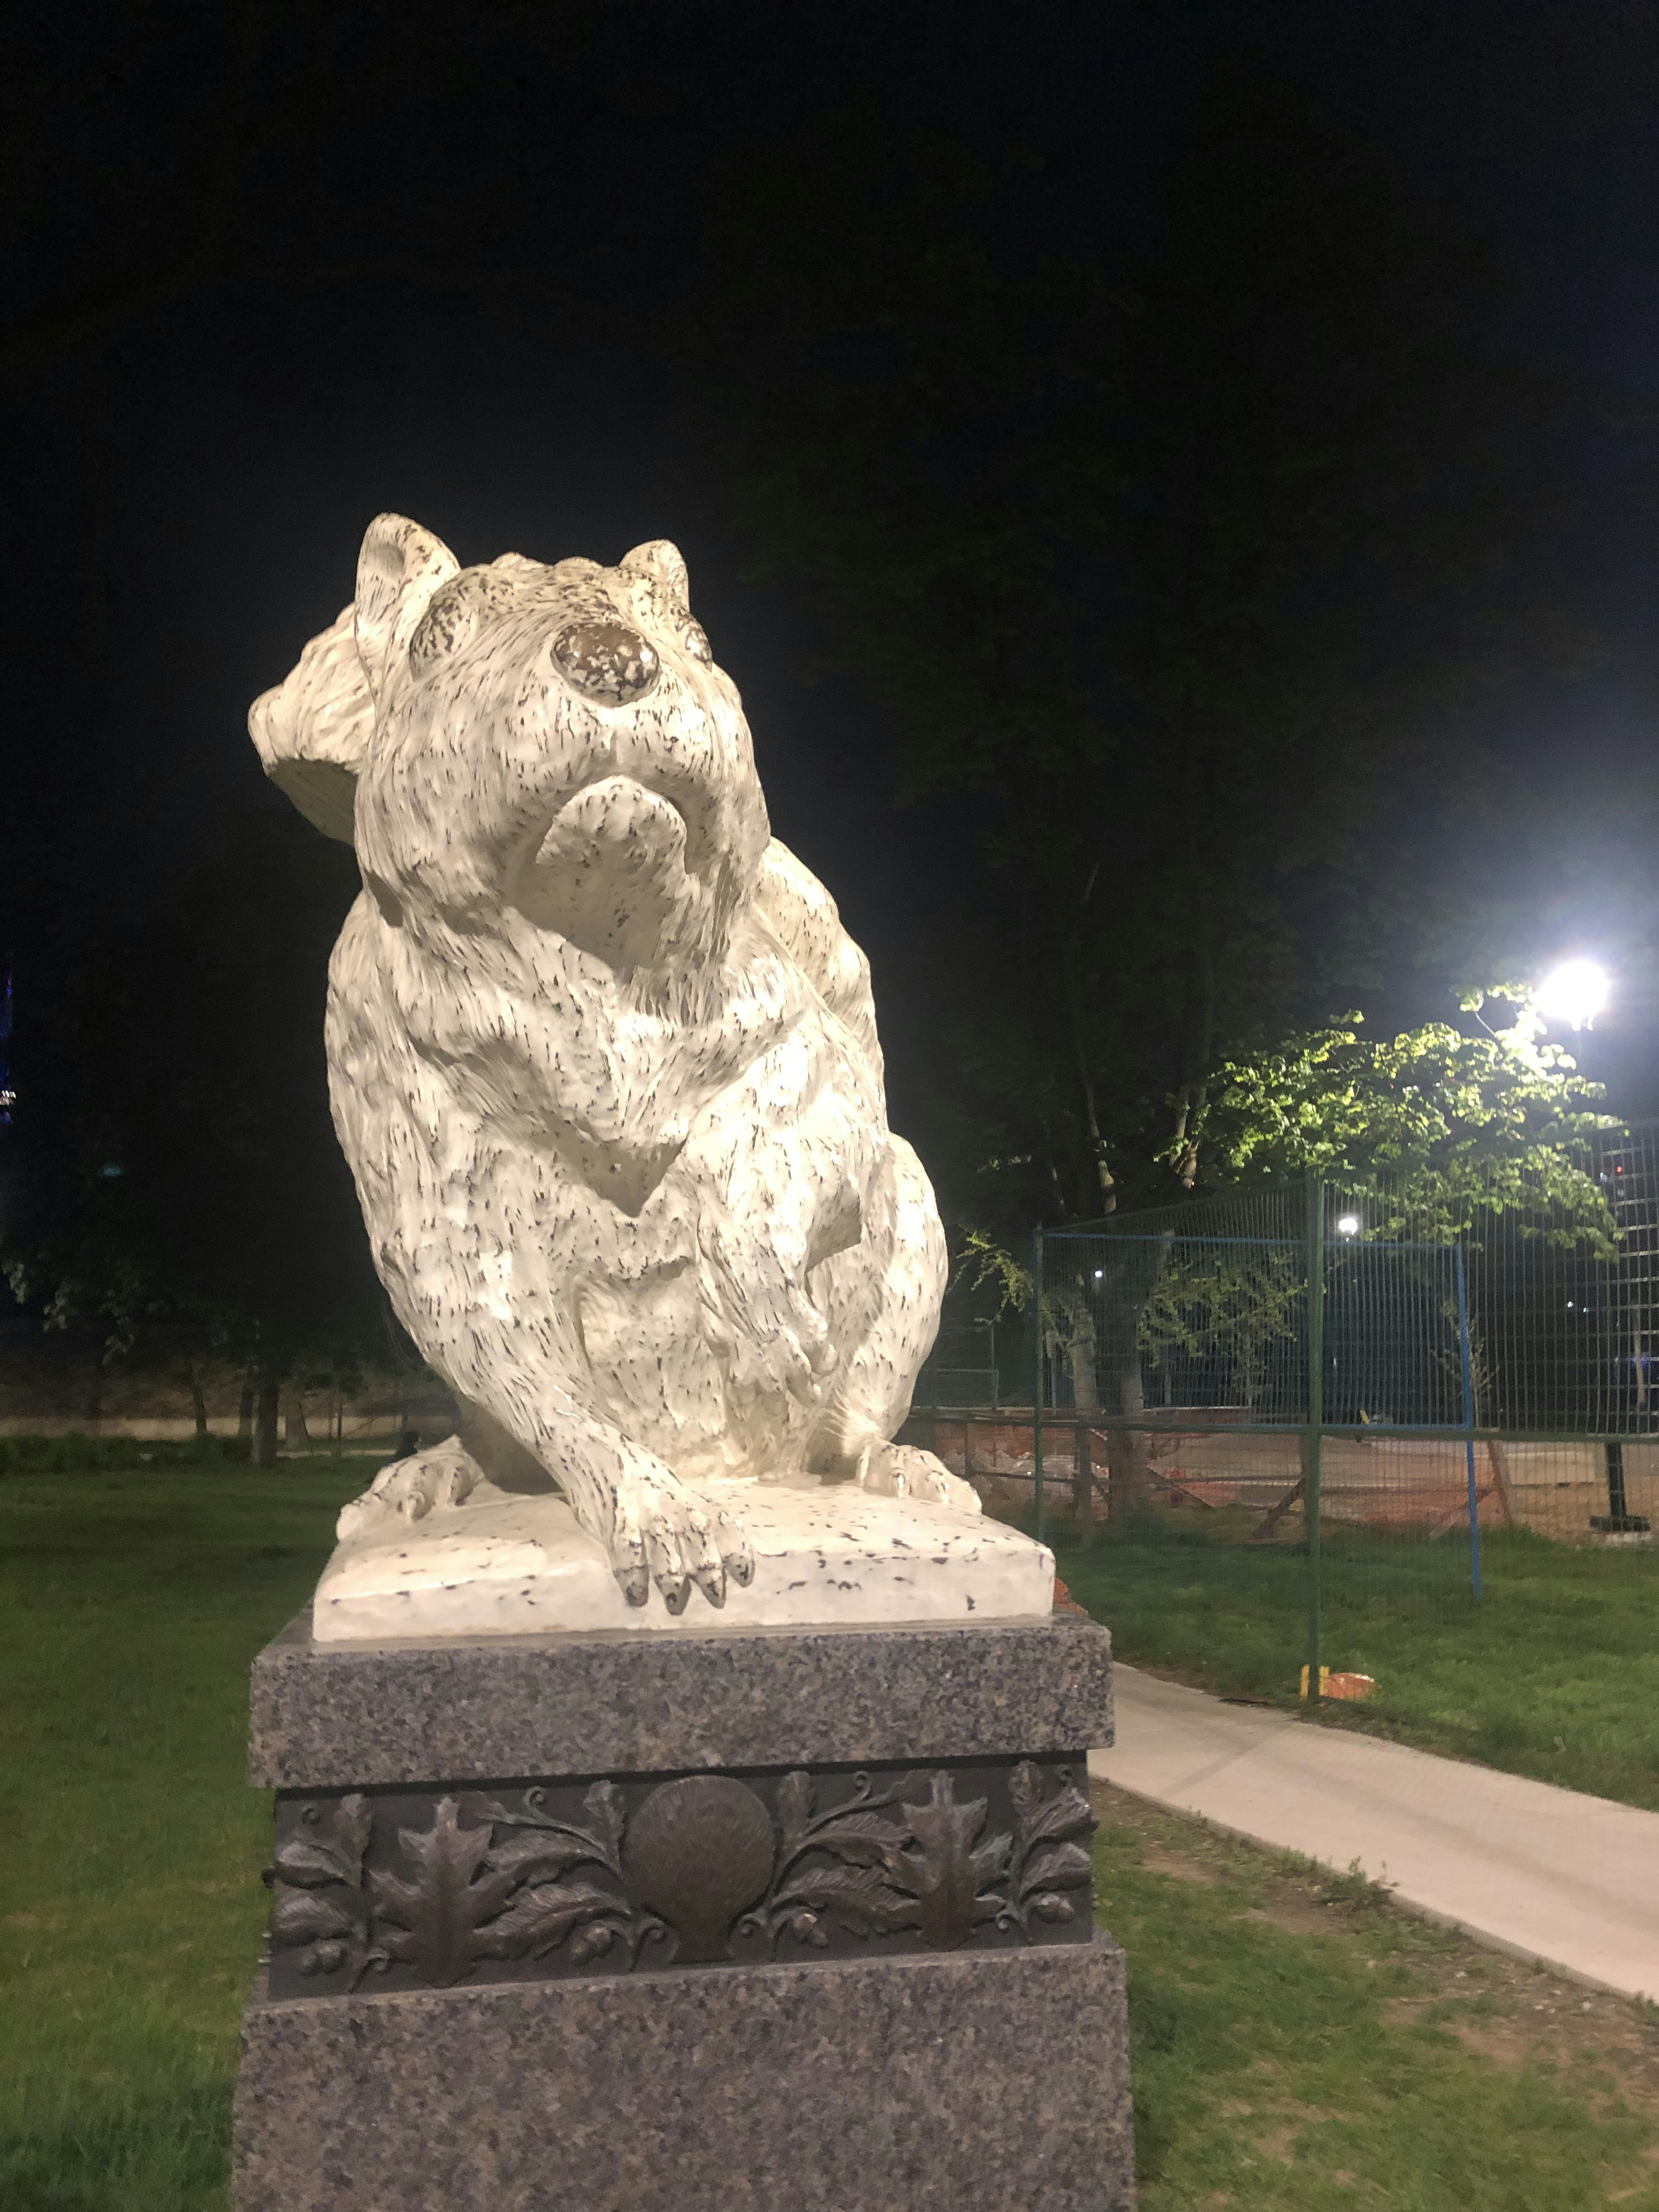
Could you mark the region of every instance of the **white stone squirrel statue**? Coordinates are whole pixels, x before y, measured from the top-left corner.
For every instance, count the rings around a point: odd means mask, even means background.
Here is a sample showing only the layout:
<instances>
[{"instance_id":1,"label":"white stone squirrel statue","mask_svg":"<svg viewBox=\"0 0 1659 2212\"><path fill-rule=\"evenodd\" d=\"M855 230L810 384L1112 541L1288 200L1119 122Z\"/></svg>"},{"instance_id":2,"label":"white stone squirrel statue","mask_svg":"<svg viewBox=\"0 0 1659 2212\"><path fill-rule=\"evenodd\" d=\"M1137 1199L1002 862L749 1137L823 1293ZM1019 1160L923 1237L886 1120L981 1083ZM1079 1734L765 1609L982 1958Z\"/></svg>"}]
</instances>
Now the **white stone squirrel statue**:
<instances>
[{"instance_id":1,"label":"white stone squirrel statue","mask_svg":"<svg viewBox=\"0 0 1659 2212\"><path fill-rule=\"evenodd\" d=\"M581 558L545 566L514 554L463 571L444 544L407 519L381 515L363 539L355 600L249 715L264 769L319 830L354 844L364 880L331 960L325 1035L334 1125L355 1177L378 1269L401 1322L462 1409L456 1437L388 1468L340 1517L343 1540L499 1491L557 1490L608 1556L628 1600L683 1611L694 1583L715 1607L755 1566L738 1519L698 1488L713 1476L802 1483L834 1479L977 1510L976 1494L927 1453L891 1444L937 1330L947 1257L932 1188L911 1147L889 1132L868 968L823 885L771 835L739 698L690 612L684 561L666 541L641 544L611 569Z\"/></svg>"}]
</instances>

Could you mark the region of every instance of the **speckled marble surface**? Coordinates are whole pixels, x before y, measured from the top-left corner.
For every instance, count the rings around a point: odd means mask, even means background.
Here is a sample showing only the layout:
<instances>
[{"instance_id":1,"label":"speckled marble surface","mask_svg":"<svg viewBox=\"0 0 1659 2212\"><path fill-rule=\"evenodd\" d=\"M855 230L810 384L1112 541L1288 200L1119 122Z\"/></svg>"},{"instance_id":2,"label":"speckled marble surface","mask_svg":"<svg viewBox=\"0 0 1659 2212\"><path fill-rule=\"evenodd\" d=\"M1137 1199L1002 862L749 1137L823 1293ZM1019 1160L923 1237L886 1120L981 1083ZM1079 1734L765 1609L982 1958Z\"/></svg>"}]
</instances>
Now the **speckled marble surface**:
<instances>
[{"instance_id":1,"label":"speckled marble surface","mask_svg":"<svg viewBox=\"0 0 1659 2212\"><path fill-rule=\"evenodd\" d=\"M1106 1630L1080 1617L933 1626L701 1631L665 1637L624 1632L363 1644L318 1644L307 1611L258 1656L252 1674L250 1778L257 1785L319 1790L565 1776L1079 1753L1112 1742L1110 1641Z\"/></svg>"},{"instance_id":2,"label":"speckled marble surface","mask_svg":"<svg viewBox=\"0 0 1659 2212\"><path fill-rule=\"evenodd\" d=\"M722 1627L1047 1617L1053 1607L1054 1558L1047 1547L979 1511L921 1499L877 1495L850 1483L812 1488L710 1481L707 1496L741 1521L756 1560L750 1583L728 1586L719 1622ZM373 1522L368 1540L341 1544L320 1581L312 1612L318 1641L538 1633L604 1628L680 1635L686 1626L662 1607L630 1607L617 1584L605 1547L580 1527L568 1505L556 1496L505 1496L403 1523L389 1540Z\"/></svg>"},{"instance_id":3,"label":"speckled marble surface","mask_svg":"<svg viewBox=\"0 0 1659 2212\"><path fill-rule=\"evenodd\" d=\"M514 553L470 568L410 518L382 514L363 536L353 600L250 711L250 732L265 771L320 830L353 844L363 881L331 959L325 1033L334 1121L391 1304L460 1410L459 1437L388 1469L349 1510L345 1529L392 1536L434 1501L465 1510L483 1480L537 1471L561 1493L636 1607L672 1620L746 1586L756 1563L744 1516L713 1494L720 1478L821 1475L975 1509L972 1491L925 1451L892 1444L937 1331L949 1260L933 1191L915 1150L889 1128L870 973L827 888L772 835L738 691L692 613L686 562L666 539L639 544L612 567L583 557L543 563Z\"/></svg>"},{"instance_id":4,"label":"speckled marble surface","mask_svg":"<svg viewBox=\"0 0 1659 2212\"><path fill-rule=\"evenodd\" d=\"M1130 2212L1134 2203L1123 1957L1103 1933L1087 1945L670 1975L360 1997L328 2004L252 2000L245 2016L237 2111L236 2212Z\"/></svg>"}]
</instances>

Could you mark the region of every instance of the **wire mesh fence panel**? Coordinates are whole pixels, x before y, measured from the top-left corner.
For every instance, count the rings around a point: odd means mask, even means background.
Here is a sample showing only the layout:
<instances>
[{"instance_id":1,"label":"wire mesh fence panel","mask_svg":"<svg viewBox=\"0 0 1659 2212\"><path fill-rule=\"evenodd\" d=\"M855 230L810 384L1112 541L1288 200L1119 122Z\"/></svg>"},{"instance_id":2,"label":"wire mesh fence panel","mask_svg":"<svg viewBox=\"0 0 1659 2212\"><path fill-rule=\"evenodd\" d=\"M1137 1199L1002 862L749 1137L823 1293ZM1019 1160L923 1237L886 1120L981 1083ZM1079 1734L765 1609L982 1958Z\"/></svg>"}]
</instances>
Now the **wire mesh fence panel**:
<instances>
[{"instance_id":1,"label":"wire mesh fence panel","mask_svg":"<svg viewBox=\"0 0 1659 2212\"><path fill-rule=\"evenodd\" d=\"M1457 1185L1401 1177L1277 1184L1036 1235L1024 1346L1012 1358L1005 1322L1000 1395L947 1395L951 1364L931 1360L909 1431L981 1487L989 1505L1055 1540L1064 1560L1089 1547L1105 1558L1118 1620L1134 1611L1233 1651L1233 1673L1279 1684L1307 1656L1340 1664L1369 1620L1410 1618L1449 1623L1470 1614L1486 1581L1539 1542L1646 1548L1659 1500L1659 1152L1650 1127L1606 1131L1570 1149L1553 1177L1533 1182L1494 1170Z\"/></svg>"},{"instance_id":2,"label":"wire mesh fence panel","mask_svg":"<svg viewBox=\"0 0 1659 2212\"><path fill-rule=\"evenodd\" d=\"M1561 1147L1562 1173L1534 1186L1494 1170L1467 1177L1455 1193L1457 1228L1449 1225L1446 1192L1382 1176L1328 1191L1332 1218L1351 1221L1359 1245L1396 1245L1411 1241L1462 1245L1465 1258L1476 1425L1517 1434L1625 1436L1659 1432L1659 1124L1606 1130Z\"/></svg>"},{"instance_id":3,"label":"wire mesh fence panel","mask_svg":"<svg viewBox=\"0 0 1659 2212\"><path fill-rule=\"evenodd\" d=\"M914 1401L923 1406L994 1407L999 1403L1000 1377L997 1354L997 1329L994 1322L944 1325L915 1386Z\"/></svg>"}]
</instances>

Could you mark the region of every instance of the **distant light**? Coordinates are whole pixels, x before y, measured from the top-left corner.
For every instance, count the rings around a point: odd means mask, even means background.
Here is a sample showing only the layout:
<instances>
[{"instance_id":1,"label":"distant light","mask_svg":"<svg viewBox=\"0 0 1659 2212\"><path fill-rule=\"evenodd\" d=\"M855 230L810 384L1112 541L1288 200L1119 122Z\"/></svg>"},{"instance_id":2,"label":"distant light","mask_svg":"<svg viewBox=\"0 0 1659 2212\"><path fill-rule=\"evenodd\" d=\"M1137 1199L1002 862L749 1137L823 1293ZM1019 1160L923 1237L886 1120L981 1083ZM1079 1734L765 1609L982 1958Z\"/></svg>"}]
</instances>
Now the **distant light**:
<instances>
[{"instance_id":1,"label":"distant light","mask_svg":"<svg viewBox=\"0 0 1659 2212\"><path fill-rule=\"evenodd\" d=\"M1103 1281L1104 1270L1097 1268L1094 1271L1093 1279L1097 1281Z\"/></svg>"},{"instance_id":2,"label":"distant light","mask_svg":"<svg viewBox=\"0 0 1659 2212\"><path fill-rule=\"evenodd\" d=\"M1339 1233L1346 1237L1358 1235L1361 1226L1359 1218L1354 1213L1346 1213L1338 1218L1335 1225Z\"/></svg>"},{"instance_id":3,"label":"distant light","mask_svg":"<svg viewBox=\"0 0 1659 2212\"><path fill-rule=\"evenodd\" d=\"M1535 1002L1540 1012L1551 1020L1566 1022L1576 1030L1589 1026L1607 1004L1610 987L1607 973L1597 963L1577 957L1560 963L1544 978L1537 991Z\"/></svg>"}]
</instances>

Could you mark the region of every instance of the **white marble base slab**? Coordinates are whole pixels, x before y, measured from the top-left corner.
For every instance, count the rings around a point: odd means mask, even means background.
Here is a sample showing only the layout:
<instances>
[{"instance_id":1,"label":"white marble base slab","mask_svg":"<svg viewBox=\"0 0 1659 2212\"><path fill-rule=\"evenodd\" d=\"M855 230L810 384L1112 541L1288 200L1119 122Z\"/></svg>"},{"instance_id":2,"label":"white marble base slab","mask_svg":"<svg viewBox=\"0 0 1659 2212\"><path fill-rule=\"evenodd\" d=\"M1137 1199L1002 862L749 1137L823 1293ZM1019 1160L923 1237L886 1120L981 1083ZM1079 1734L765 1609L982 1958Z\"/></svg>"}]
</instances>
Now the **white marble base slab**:
<instances>
[{"instance_id":1,"label":"white marble base slab","mask_svg":"<svg viewBox=\"0 0 1659 2212\"><path fill-rule=\"evenodd\" d=\"M725 1607L716 1611L695 1590L684 1613L672 1617L655 1589L643 1608L627 1605L600 1545L580 1528L568 1507L556 1497L494 1495L337 1548L318 1586L313 1632L319 1644L611 1629L662 1632L813 1625L1047 1619L1053 1607L1054 1558L1048 1549L998 1522L951 1507L872 1494L848 1483L805 1490L745 1482L708 1483L703 1488L740 1520L756 1553L757 1573L746 1589L729 1583Z\"/></svg>"}]
</instances>

